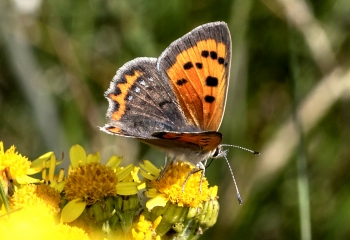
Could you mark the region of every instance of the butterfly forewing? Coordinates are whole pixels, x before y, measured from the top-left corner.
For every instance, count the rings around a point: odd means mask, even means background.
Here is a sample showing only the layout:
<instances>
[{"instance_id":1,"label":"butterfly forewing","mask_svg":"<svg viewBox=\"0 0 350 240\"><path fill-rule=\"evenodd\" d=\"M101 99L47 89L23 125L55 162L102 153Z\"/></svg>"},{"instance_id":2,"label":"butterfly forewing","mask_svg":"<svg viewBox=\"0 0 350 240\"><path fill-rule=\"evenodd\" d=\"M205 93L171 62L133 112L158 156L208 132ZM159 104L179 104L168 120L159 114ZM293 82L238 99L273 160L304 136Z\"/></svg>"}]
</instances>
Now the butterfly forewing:
<instances>
[{"instance_id":1,"label":"butterfly forewing","mask_svg":"<svg viewBox=\"0 0 350 240\"><path fill-rule=\"evenodd\" d=\"M164 78L168 78L171 85L185 115L189 123L196 126L203 131L217 131L221 123L226 102L226 97L229 77L231 53L231 40L228 28L224 22L206 24L199 27L172 43L163 53L158 60L157 67Z\"/></svg>"},{"instance_id":2,"label":"butterfly forewing","mask_svg":"<svg viewBox=\"0 0 350 240\"><path fill-rule=\"evenodd\" d=\"M152 133L159 131L188 131L193 130L186 123L185 117L182 112L174 94L167 82L161 79L156 69L156 59L148 58L138 58L127 63L122 67L118 71L105 94L110 103L107 115L109 123L101 129L109 133L133 137L146 138L152 138Z\"/></svg>"}]
</instances>

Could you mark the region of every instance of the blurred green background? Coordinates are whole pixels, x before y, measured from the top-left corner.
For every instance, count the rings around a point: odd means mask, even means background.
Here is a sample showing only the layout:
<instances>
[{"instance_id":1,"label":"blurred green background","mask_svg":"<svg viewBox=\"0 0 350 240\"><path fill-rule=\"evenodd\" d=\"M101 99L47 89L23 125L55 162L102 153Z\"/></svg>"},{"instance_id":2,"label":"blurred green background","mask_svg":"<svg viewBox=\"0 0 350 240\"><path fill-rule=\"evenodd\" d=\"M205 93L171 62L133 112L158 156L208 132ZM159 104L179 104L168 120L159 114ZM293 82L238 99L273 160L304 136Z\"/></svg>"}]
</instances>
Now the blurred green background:
<instances>
[{"instance_id":1,"label":"blurred green background","mask_svg":"<svg viewBox=\"0 0 350 240\"><path fill-rule=\"evenodd\" d=\"M101 151L102 159L107 160L111 154L124 155L125 164L131 162L137 164L144 159L149 159L159 166L163 164L164 154L149 148L135 140L108 135L96 128L105 124L105 115L108 104L103 95L117 69L131 59L142 56L157 57L173 41L199 25L214 21L224 21L228 23L232 37L233 52L230 85L225 116L220 130L224 135L224 143L244 146L261 152L260 157L231 147L228 156L243 198L243 206L238 205L233 182L227 165L223 159L215 160L206 171L210 184L219 186L220 215L217 224L200 239L350 239L350 233L350 70L350 5L348 0L319 0L315 1L293 0L180 1L142 0L77 1L59 0L0 0L0 140L4 142L6 149L15 144L19 152L33 159L46 152L53 150L59 158L64 151L67 159L70 146L80 144L89 152Z\"/></svg>"}]
</instances>

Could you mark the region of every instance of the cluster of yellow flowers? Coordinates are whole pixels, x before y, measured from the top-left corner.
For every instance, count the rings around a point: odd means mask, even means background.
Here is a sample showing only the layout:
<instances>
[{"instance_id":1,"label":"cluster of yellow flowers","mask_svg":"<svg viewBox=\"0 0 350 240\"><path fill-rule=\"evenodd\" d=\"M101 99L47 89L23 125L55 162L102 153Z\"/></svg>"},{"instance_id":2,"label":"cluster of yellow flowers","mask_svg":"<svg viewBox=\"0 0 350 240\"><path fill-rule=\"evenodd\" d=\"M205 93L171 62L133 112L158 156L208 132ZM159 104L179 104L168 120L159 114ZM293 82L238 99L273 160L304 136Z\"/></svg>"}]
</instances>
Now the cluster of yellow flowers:
<instances>
[{"instance_id":1,"label":"cluster of yellow flowers","mask_svg":"<svg viewBox=\"0 0 350 240\"><path fill-rule=\"evenodd\" d=\"M17 152L14 146L6 150L0 141L0 239L42 239L46 238L69 239L115 239L119 237L126 239L149 240L154 239L197 238L207 229L215 224L219 209L216 186L209 188L207 180L203 178L200 192L201 172L197 172L188 177L188 173L195 167L187 163L179 161L175 164L171 164L166 170L159 169L146 159L139 167L130 164L124 167L120 166L123 158L113 155L105 164L101 164L99 152L87 155L84 149L79 145L74 145L70 150L70 164L67 170L57 168L64 160L58 161L53 152L48 152L32 162ZM30 177L30 175L41 173L41 177ZM142 206L141 197L146 198L146 203ZM139 172L144 179L139 179Z\"/></svg>"}]
</instances>

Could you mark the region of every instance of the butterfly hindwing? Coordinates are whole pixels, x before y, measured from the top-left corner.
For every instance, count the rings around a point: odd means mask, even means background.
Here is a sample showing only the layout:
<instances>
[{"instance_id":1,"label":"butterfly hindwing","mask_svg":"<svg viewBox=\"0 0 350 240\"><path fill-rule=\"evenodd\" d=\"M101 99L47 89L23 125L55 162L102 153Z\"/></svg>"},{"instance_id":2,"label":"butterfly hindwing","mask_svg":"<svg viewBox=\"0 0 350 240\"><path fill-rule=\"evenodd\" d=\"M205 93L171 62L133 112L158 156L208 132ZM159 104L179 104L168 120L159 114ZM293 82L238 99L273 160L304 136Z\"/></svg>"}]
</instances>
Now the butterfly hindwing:
<instances>
[{"instance_id":1,"label":"butterfly hindwing","mask_svg":"<svg viewBox=\"0 0 350 240\"><path fill-rule=\"evenodd\" d=\"M231 50L231 37L226 23L219 22L202 25L198 27L174 42L165 50L159 58L157 64L157 68L161 73L163 78L169 79L170 84L179 102L188 122L203 131L217 131L221 123L225 107L230 68Z\"/></svg>"},{"instance_id":2,"label":"butterfly hindwing","mask_svg":"<svg viewBox=\"0 0 350 240\"><path fill-rule=\"evenodd\" d=\"M160 139L171 141L173 141L173 144L180 143L190 148L190 147L195 151L209 152L215 150L217 147L221 142L222 138L222 134L218 132L213 131L211 132L185 132L181 133L175 132L157 132L152 134L152 136L154 136Z\"/></svg>"}]
</instances>

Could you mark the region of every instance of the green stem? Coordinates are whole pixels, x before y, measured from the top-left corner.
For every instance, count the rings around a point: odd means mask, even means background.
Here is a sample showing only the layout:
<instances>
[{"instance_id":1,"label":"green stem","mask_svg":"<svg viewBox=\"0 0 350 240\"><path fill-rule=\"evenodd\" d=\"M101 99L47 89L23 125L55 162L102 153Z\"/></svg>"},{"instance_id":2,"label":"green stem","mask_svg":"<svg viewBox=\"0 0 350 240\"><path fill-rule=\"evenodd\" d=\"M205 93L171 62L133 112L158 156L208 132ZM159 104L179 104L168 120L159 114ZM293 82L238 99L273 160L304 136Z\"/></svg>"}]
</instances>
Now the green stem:
<instances>
[{"instance_id":1,"label":"green stem","mask_svg":"<svg viewBox=\"0 0 350 240\"><path fill-rule=\"evenodd\" d=\"M309 240L312 238L311 231L310 207L309 190L309 186L307 174L307 156L305 146L304 133L298 116L296 107L298 104L300 98L298 92L297 80L299 79L299 66L296 57L295 34L289 24L289 30L290 64L292 71L292 81L293 109L293 113L294 123L298 132L299 142L298 146L296 159L298 179L297 180L298 191L299 195L298 199L299 203L299 214L301 233L301 240Z\"/></svg>"},{"instance_id":2,"label":"green stem","mask_svg":"<svg viewBox=\"0 0 350 240\"><path fill-rule=\"evenodd\" d=\"M7 197L5 194L2 183L1 182L0 180L0 194L2 199L7 213L10 213L10 209Z\"/></svg>"}]
</instances>

